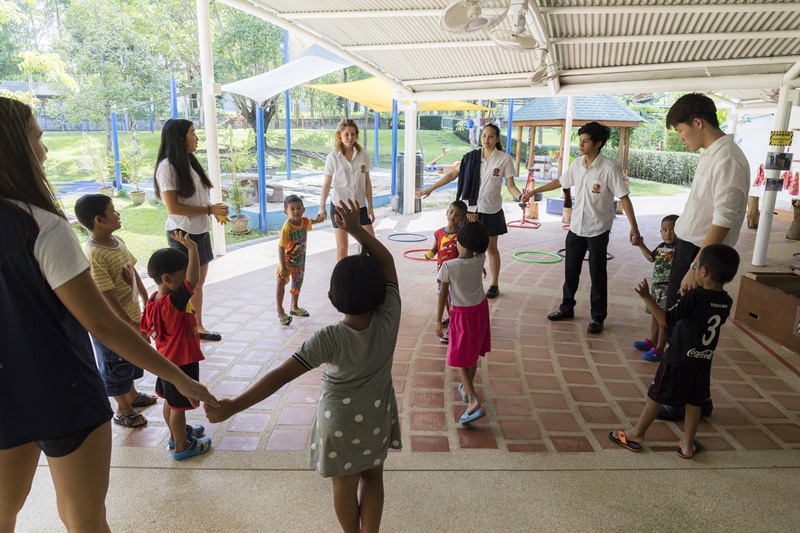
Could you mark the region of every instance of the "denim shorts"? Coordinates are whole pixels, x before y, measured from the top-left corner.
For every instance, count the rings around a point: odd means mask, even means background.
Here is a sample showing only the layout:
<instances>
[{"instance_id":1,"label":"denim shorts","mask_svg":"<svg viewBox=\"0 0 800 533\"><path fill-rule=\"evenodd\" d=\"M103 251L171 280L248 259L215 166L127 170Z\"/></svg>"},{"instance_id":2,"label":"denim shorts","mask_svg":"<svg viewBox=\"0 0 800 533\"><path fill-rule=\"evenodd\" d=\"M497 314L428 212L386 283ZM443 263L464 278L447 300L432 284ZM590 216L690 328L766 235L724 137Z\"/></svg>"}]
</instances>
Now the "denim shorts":
<instances>
[{"instance_id":1,"label":"denim shorts","mask_svg":"<svg viewBox=\"0 0 800 533\"><path fill-rule=\"evenodd\" d=\"M144 373L142 369L127 361L92 337L92 341L94 348L97 365L108 396L121 396L126 394L132 390L134 380L143 377Z\"/></svg>"}]
</instances>

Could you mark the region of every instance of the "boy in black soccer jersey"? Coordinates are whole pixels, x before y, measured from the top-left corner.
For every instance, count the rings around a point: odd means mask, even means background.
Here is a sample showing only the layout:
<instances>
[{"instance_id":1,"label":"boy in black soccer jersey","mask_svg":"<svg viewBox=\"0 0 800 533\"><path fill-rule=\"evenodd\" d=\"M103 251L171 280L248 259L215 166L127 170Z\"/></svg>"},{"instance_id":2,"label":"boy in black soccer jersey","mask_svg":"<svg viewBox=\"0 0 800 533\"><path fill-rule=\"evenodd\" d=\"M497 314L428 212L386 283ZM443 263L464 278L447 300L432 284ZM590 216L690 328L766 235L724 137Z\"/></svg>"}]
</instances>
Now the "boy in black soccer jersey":
<instances>
[{"instance_id":1,"label":"boy in black soccer jersey","mask_svg":"<svg viewBox=\"0 0 800 533\"><path fill-rule=\"evenodd\" d=\"M685 434L676 453L682 458L689 459L702 450L701 444L694 439L700 419L702 403L710 396L710 372L713 354L719 338L719 329L729 316L733 300L722 288L735 277L739 263L739 255L733 248L722 244L713 244L703 248L693 266L699 287L689 291L671 308L666 312L652 299L646 280L642 280L635 289L654 318L671 333L665 355L658 368L654 380L649 389L647 402L634 429L626 433L621 430L608 434L611 441L631 451L641 451L646 431L656 418L662 404L677 406L685 405Z\"/></svg>"}]
</instances>

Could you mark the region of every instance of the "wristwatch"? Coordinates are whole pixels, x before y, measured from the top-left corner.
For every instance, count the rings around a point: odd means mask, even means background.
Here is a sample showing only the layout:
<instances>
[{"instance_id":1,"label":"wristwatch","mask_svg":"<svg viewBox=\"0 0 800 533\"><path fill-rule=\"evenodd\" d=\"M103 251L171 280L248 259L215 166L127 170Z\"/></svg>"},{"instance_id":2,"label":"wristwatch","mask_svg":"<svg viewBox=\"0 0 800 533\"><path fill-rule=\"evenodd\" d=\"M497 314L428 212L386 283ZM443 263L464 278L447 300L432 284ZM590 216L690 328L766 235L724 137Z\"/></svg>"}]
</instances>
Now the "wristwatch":
<instances>
[{"instance_id":1,"label":"wristwatch","mask_svg":"<svg viewBox=\"0 0 800 533\"><path fill-rule=\"evenodd\" d=\"M691 270L695 271L698 269L698 265L697 261L694 261L690 264Z\"/></svg>"}]
</instances>

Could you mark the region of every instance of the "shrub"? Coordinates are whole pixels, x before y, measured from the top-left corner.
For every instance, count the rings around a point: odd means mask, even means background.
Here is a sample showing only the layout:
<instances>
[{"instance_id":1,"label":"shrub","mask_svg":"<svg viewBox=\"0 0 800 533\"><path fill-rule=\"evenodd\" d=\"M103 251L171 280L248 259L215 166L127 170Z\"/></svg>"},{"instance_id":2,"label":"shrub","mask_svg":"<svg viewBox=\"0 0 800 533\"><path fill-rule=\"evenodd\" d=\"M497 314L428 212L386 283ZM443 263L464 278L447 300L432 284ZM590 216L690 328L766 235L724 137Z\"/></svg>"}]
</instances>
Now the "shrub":
<instances>
[{"instance_id":1,"label":"shrub","mask_svg":"<svg viewBox=\"0 0 800 533\"><path fill-rule=\"evenodd\" d=\"M656 182L681 185L687 185L691 184L697 165L698 155L693 153L660 151L631 150L628 163L628 175L632 177Z\"/></svg>"},{"instance_id":2,"label":"shrub","mask_svg":"<svg viewBox=\"0 0 800 533\"><path fill-rule=\"evenodd\" d=\"M442 129L442 116L434 115L419 115L420 123L420 130L437 130L437 131Z\"/></svg>"}]
</instances>

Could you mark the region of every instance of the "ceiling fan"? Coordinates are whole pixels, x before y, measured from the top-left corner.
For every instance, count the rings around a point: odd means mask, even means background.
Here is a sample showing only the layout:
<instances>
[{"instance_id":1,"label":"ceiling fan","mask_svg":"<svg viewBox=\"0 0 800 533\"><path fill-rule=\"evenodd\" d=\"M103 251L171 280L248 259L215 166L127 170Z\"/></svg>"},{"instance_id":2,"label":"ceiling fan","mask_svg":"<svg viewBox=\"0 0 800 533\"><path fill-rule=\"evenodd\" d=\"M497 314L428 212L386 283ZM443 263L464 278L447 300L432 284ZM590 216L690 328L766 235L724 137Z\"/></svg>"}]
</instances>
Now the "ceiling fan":
<instances>
[{"instance_id":1,"label":"ceiling fan","mask_svg":"<svg viewBox=\"0 0 800 533\"><path fill-rule=\"evenodd\" d=\"M502 22L509 10L509 0L456 0L445 9L440 18L440 25L443 30L453 33L472 32L491 29Z\"/></svg>"}]
</instances>

